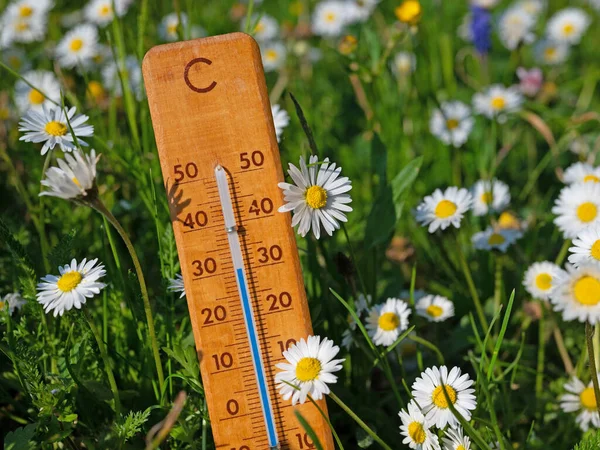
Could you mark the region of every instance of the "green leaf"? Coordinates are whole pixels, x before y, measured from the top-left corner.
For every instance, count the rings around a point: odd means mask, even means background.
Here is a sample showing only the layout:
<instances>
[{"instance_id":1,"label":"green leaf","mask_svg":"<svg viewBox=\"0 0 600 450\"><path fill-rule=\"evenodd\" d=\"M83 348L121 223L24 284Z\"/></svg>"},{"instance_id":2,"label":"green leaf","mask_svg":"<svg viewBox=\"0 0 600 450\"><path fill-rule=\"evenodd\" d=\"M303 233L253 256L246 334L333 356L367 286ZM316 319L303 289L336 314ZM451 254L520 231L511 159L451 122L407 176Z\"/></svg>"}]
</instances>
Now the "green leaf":
<instances>
[{"instance_id":1,"label":"green leaf","mask_svg":"<svg viewBox=\"0 0 600 450\"><path fill-rule=\"evenodd\" d=\"M367 223L365 233L365 244L366 248L371 248L388 240L395 229L397 223L401 216L406 197L410 187L414 182L419 172L422 162L422 157L418 157L413 160L402 169L391 182L391 184L382 187L367 219Z\"/></svg>"},{"instance_id":2,"label":"green leaf","mask_svg":"<svg viewBox=\"0 0 600 450\"><path fill-rule=\"evenodd\" d=\"M385 145L382 141L379 135L375 133L371 142L371 163L374 173L378 175L380 184L383 185L387 184L387 168L388 164L387 157L387 149Z\"/></svg>"},{"instance_id":3,"label":"green leaf","mask_svg":"<svg viewBox=\"0 0 600 450\"><path fill-rule=\"evenodd\" d=\"M314 446L317 450L323 450L323 447L318 438L318 437L313 429L299 411L295 410L294 413L297 419L300 423L306 432L309 438L311 439Z\"/></svg>"},{"instance_id":4,"label":"green leaf","mask_svg":"<svg viewBox=\"0 0 600 450\"><path fill-rule=\"evenodd\" d=\"M53 268L64 265L70 262L73 256L73 243L77 233L77 229L72 229L70 232L62 236L60 240L56 246L52 248L48 255L48 259L50 264Z\"/></svg>"},{"instance_id":5,"label":"green leaf","mask_svg":"<svg viewBox=\"0 0 600 450\"><path fill-rule=\"evenodd\" d=\"M68 414L66 415L62 415L58 417L58 419L60 422L64 422L71 423L77 420L78 419L78 415L76 414Z\"/></svg>"},{"instance_id":6,"label":"green leaf","mask_svg":"<svg viewBox=\"0 0 600 450\"><path fill-rule=\"evenodd\" d=\"M37 424L33 423L17 429L12 432L7 433L4 439L4 450L26 450L35 449L36 445L33 439L35 435Z\"/></svg>"}]
</instances>

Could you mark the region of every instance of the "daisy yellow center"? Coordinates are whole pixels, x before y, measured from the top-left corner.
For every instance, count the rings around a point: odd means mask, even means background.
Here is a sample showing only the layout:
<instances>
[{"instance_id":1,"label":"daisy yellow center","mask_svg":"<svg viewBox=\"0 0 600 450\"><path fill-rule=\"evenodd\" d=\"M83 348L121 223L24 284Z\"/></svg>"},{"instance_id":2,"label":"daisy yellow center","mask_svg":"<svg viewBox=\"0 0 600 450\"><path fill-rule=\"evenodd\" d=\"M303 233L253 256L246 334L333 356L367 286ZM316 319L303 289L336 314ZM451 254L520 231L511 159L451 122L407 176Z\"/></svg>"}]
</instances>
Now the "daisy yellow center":
<instances>
[{"instance_id":1,"label":"daisy yellow center","mask_svg":"<svg viewBox=\"0 0 600 450\"><path fill-rule=\"evenodd\" d=\"M506 239L501 234L497 233L492 233L488 239L488 244L491 245L500 245L504 243Z\"/></svg>"},{"instance_id":2,"label":"daisy yellow center","mask_svg":"<svg viewBox=\"0 0 600 450\"><path fill-rule=\"evenodd\" d=\"M268 51L267 49L266 56L265 54L266 59L272 61L277 59L278 54L275 50L271 49L269 49Z\"/></svg>"},{"instance_id":3,"label":"daisy yellow center","mask_svg":"<svg viewBox=\"0 0 600 450\"><path fill-rule=\"evenodd\" d=\"M431 305L426 309L426 313L431 316L435 318L439 317L443 314L443 310L444 309L439 306L435 305Z\"/></svg>"},{"instance_id":4,"label":"daisy yellow center","mask_svg":"<svg viewBox=\"0 0 600 450\"><path fill-rule=\"evenodd\" d=\"M506 212L503 212L500 216L498 222L501 228L519 228L519 224L518 220L515 216L510 213Z\"/></svg>"},{"instance_id":5,"label":"daisy yellow center","mask_svg":"<svg viewBox=\"0 0 600 450\"><path fill-rule=\"evenodd\" d=\"M177 31L177 24L172 24L167 27L168 34L175 34Z\"/></svg>"},{"instance_id":6,"label":"daisy yellow center","mask_svg":"<svg viewBox=\"0 0 600 450\"><path fill-rule=\"evenodd\" d=\"M419 2L415 0L408 0L394 10L397 18L402 22L414 24L420 19L421 13L421 6Z\"/></svg>"},{"instance_id":7,"label":"daisy yellow center","mask_svg":"<svg viewBox=\"0 0 600 450\"><path fill-rule=\"evenodd\" d=\"M574 284L573 289L575 300L581 304L591 306L597 305L600 301L600 282L597 278L587 275L585 275L577 280Z\"/></svg>"},{"instance_id":8,"label":"daisy yellow center","mask_svg":"<svg viewBox=\"0 0 600 450\"><path fill-rule=\"evenodd\" d=\"M589 181L596 182L600 182L600 178L594 175L590 174L585 176L583 181L586 182L591 182Z\"/></svg>"},{"instance_id":9,"label":"daisy yellow center","mask_svg":"<svg viewBox=\"0 0 600 450\"><path fill-rule=\"evenodd\" d=\"M45 131L49 134L53 136L63 136L67 134L68 129L66 125L60 122L56 121L50 121L52 122L48 122L45 126Z\"/></svg>"},{"instance_id":10,"label":"daisy yellow center","mask_svg":"<svg viewBox=\"0 0 600 450\"><path fill-rule=\"evenodd\" d=\"M29 23L24 21L18 21L15 26L15 30L18 32L23 32L29 29Z\"/></svg>"},{"instance_id":11,"label":"daisy yellow center","mask_svg":"<svg viewBox=\"0 0 600 450\"><path fill-rule=\"evenodd\" d=\"M575 31L575 27L572 23L568 23L563 26L563 32L566 36L570 36Z\"/></svg>"},{"instance_id":12,"label":"daisy yellow center","mask_svg":"<svg viewBox=\"0 0 600 450\"><path fill-rule=\"evenodd\" d=\"M591 221L595 219L597 215L597 208L595 204L591 202L585 202L579 205L576 212L577 216L581 221L586 223Z\"/></svg>"},{"instance_id":13,"label":"daisy yellow center","mask_svg":"<svg viewBox=\"0 0 600 450\"><path fill-rule=\"evenodd\" d=\"M305 197L307 205L314 209L320 209L326 206L328 197L327 192L323 187L314 185L310 187L306 192Z\"/></svg>"},{"instance_id":14,"label":"daisy yellow center","mask_svg":"<svg viewBox=\"0 0 600 450\"><path fill-rule=\"evenodd\" d=\"M255 27L255 33L259 33L264 31L265 27L263 23L262 22L258 22Z\"/></svg>"},{"instance_id":15,"label":"daisy yellow center","mask_svg":"<svg viewBox=\"0 0 600 450\"><path fill-rule=\"evenodd\" d=\"M443 200L438 203L435 209L435 214L438 218L442 219L447 218L455 214L457 210L457 206L454 202L447 200Z\"/></svg>"},{"instance_id":16,"label":"daisy yellow center","mask_svg":"<svg viewBox=\"0 0 600 450\"><path fill-rule=\"evenodd\" d=\"M329 23L331 23L335 21L336 20L336 16L335 13L331 12L330 12L325 15L325 21Z\"/></svg>"},{"instance_id":17,"label":"daisy yellow center","mask_svg":"<svg viewBox=\"0 0 600 450\"><path fill-rule=\"evenodd\" d=\"M73 177L72 180L73 183L79 187L81 187L81 185L77 178L75 177Z\"/></svg>"},{"instance_id":18,"label":"daisy yellow center","mask_svg":"<svg viewBox=\"0 0 600 450\"><path fill-rule=\"evenodd\" d=\"M308 357L304 357L297 363L295 371L296 378L300 381L305 382L311 381L315 380L318 376L321 370L321 362L316 358Z\"/></svg>"},{"instance_id":19,"label":"daisy yellow center","mask_svg":"<svg viewBox=\"0 0 600 450\"><path fill-rule=\"evenodd\" d=\"M79 38L74 38L70 43L70 47L69 45L70 50L76 52L80 50L83 46L83 40Z\"/></svg>"},{"instance_id":20,"label":"daisy yellow center","mask_svg":"<svg viewBox=\"0 0 600 450\"><path fill-rule=\"evenodd\" d=\"M33 11L33 10L30 6L26 5L24 5L20 7L19 11L19 15L22 17L28 17L32 15Z\"/></svg>"},{"instance_id":21,"label":"daisy yellow center","mask_svg":"<svg viewBox=\"0 0 600 450\"><path fill-rule=\"evenodd\" d=\"M423 444L426 438L426 434L422 424L418 422L411 422L408 426L408 433L413 442L417 444Z\"/></svg>"},{"instance_id":22,"label":"daisy yellow center","mask_svg":"<svg viewBox=\"0 0 600 450\"><path fill-rule=\"evenodd\" d=\"M582 406L588 410L592 411L596 411L596 400L594 390L591 386L582 391L580 395L580 399Z\"/></svg>"},{"instance_id":23,"label":"daisy yellow center","mask_svg":"<svg viewBox=\"0 0 600 450\"><path fill-rule=\"evenodd\" d=\"M387 331L391 331L397 329L400 324L400 320L397 314L392 312L388 312L381 315L378 320L378 325L382 330Z\"/></svg>"},{"instance_id":24,"label":"daisy yellow center","mask_svg":"<svg viewBox=\"0 0 600 450\"><path fill-rule=\"evenodd\" d=\"M107 4L104 4L99 10L99 15L104 17L110 14L112 10L111 6Z\"/></svg>"},{"instance_id":25,"label":"daisy yellow center","mask_svg":"<svg viewBox=\"0 0 600 450\"><path fill-rule=\"evenodd\" d=\"M496 110L500 110L504 108L506 104L506 102L504 98L500 96L496 96L492 98L491 103L492 108Z\"/></svg>"},{"instance_id":26,"label":"daisy yellow center","mask_svg":"<svg viewBox=\"0 0 600 450\"><path fill-rule=\"evenodd\" d=\"M449 119L446 121L446 125L449 130L452 130L457 128L459 124L459 121L456 119Z\"/></svg>"},{"instance_id":27,"label":"daisy yellow center","mask_svg":"<svg viewBox=\"0 0 600 450\"><path fill-rule=\"evenodd\" d=\"M536 287L540 289L541 290L545 291L551 288L552 286L552 276L546 273L542 273L536 276L535 283Z\"/></svg>"},{"instance_id":28,"label":"daisy yellow center","mask_svg":"<svg viewBox=\"0 0 600 450\"><path fill-rule=\"evenodd\" d=\"M464 446L461 444L455 449L458 450L466 450Z\"/></svg>"},{"instance_id":29,"label":"daisy yellow center","mask_svg":"<svg viewBox=\"0 0 600 450\"><path fill-rule=\"evenodd\" d=\"M486 204L488 204L492 202L492 193L488 191L489 192L484 192L481 196L481 201Z\"/></svg>"},{"instance_id":30,"label":"daisy yellow center","mask_svg":"<svg viewBox=\"0 0 600 450\"><path fill-rule=\"evenodd\" d=\"M102 97L104 93L103 87L102 87L101 83L100 83L96 81L90 81L88 85L88 90L91 95L96 99Z\"/></svg>"},{"instance_id":31,"label":"daisy yellow center","mask_svg":"<svg viewBox=\"0 0 600 450\"><path fill-rule=\"evenodd\" d=\"M0 310L2 310L4 308L5 302L0 300Z\"/></svg>"},{"instance_id":32,"label":"daisy yellow center","mask_svg":"<svg viewBox=\"0 0 600 450\"><path fill-rule=\"evenodd\" d=\"M547 59L551 60L556 54L556 48L553 47L549 47L544 50L544 54L546 58Z\"/></svg>"},{"instance_id":33,"label":"daisy yellow center","mask_svg":"<svg viewBox=\"0 0 600 450\"><path fill-rule=\"evenodd\" d=\"M78 286L82 280L82 276L80 272L76 271L72 271L66 273L61 276L57 282L57 287L63 292L70 292Z\"/></svg>"},{"instance_id":34,"label":"daisy yellow center","mask_svg":"<svg viewBox=\"0 0 600 450\"><path fill-rule=\"evenodd\" d=\"M598 240L596 240L591 247L591 249L590 253L593 258L597 260L600 260L600 239Z\"/></svg>"},{"instance_id":35,"label":"daisy yellow center","mask_svg":"<svg viewBox=\"0 0 600 450\"><path fill-rule=\"evenodd\" d=\"M39 105L43 103L45 98L44 97L42 93L35 89L32 89L29 94L29 99L30 103L35 105Z\"/></svg>"},{"instance_id":36,"label":"daisy yellow center","mask_svg":"<svg viewBox=\"0 0 600 450\"><path fill-rule=\"evenodd\" d=\"M432 403L439 408L445 409L448 408L448 403L441 385L434 389L432 396ZM452 404L455 404L457 396L456 390L450 386L446 385L445 387L449 398Z\"/></svg>"}]
</instances>

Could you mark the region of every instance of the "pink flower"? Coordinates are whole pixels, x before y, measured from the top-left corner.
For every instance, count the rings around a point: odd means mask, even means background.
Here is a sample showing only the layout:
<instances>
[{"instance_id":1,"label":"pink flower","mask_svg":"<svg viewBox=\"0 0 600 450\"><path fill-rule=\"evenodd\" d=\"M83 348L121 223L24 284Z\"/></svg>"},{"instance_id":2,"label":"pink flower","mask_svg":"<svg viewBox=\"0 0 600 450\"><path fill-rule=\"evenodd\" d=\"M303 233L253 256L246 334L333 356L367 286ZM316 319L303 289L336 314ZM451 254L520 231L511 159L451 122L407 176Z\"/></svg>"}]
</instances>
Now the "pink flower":
<instances>
[{"instance_id":1,"label":"pink flower","mask_svg":"<svg viewBox=\"0 0 600 450\"><path fill-rule=\"evenodd\" d=\"M519 66L516 73L520 81L519 88L523 94L531 97L535 96L541 88L543 81L543 76L542 71L538 68L533 68L529 70Z\"/></svg>"}]
</instances>

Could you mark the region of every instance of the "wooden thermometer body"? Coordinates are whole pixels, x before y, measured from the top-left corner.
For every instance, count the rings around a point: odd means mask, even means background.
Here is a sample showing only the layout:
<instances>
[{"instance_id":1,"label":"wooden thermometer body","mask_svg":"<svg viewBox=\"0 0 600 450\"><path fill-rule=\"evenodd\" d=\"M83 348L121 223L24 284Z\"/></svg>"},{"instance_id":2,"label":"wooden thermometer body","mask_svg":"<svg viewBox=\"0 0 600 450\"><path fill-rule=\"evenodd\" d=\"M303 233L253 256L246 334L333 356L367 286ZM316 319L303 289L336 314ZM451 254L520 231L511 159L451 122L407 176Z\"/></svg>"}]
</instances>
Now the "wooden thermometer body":
<instances>
[{"instance_id":1,"label":"wooden thermometer body","mask_svg":"<svg viewBox=\"0 0 600 450\"><path fill-rule=\"evenodd\" d=\"M220 165L226 172L247 279L248 295L252 306L279 448L294 450L315 448L296 418L290 401L281 398L275 387L275 364L283 362L282 351L294 342L311 334L312 329L295 240L289 214L278 213L277 208L283 204L283 196L276 183L284 180L258 45L251 37L242 33L231 34L159 46L148 51L143 63L143 72L186 292L216 448L227 450L269 450L269 444L255 370L234 270L215 175L215 168ZM314 429L325 449L334 449L329 427L313 405L307 404L296 407ZM325 401L318 404L326 412Z\"/></svg>"}]
</instances>

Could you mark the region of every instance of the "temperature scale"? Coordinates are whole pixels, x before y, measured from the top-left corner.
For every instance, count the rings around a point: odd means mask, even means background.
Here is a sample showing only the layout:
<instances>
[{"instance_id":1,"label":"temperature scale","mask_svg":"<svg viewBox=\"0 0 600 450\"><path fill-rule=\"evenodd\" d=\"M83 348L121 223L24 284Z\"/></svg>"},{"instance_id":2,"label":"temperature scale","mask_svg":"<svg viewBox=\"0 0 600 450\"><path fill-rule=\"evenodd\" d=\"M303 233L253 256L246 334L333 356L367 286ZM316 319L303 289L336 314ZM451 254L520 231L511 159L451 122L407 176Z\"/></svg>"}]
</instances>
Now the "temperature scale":
<instances>
[{"instance_id":1,"label":"temperature scale","mask_svg":"<svg viewBox=\"0 0 600 450\"><path fill-rule=\"evenodd\" d=\"M313 333L290 215L276 212L284 202L277 183L284 180L258 44L243 32L225 35L159 46L148 51L143 63L143 72L177 246L216 449L233 450L309 449L315 446L293 414L295 408L306 418L326 450L334 449L331 433L325 420L311 403L294 407L279 395L275 384L276 364L285 361L281 353L298 340ZM325 401L318 404L326 412Z\"/></svg>"}]
</instances>

